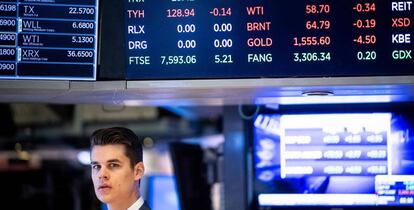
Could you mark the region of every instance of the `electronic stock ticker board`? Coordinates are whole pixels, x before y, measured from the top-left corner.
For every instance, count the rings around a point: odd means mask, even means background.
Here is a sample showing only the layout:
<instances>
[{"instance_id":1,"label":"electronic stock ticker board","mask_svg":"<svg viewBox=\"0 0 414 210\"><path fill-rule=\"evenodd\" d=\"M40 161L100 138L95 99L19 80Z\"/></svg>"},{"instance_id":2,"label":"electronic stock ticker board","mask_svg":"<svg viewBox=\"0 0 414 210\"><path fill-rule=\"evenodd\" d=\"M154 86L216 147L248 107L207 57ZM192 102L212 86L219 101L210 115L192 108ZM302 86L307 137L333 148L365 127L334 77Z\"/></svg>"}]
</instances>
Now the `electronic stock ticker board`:
<instances>
[{"instance_id":1,"label":"electronic stock ticker board","mask_svg":"<svg viewBox=\"0 0 414 210\"><path fill-rule=\"evenodd\" d=\"M285 1L275 0L250 0L246 1L236 0L166 0L162 1L136 0L124 0L125 8L126 57L127 75L128 79L171 79L212 78L249 78L350 76L377 76L410 75L414 74L413 45L413 9L412 1L374 0L296 0Z\"/></svg>"},{"instance_id":2,"label":"electronic stock ticker board","mask_svg":"<svg viewBox=\"0 0 414 210\"><path fill-rule=\"evenodd\" d=\"M414 67L412 34L413 8L412 1L374 0L297 0L287 1L265 0L258 1L224 0L165 0L161 1L137 0L123 0L123 16L118 23L102 23L123 25L123 30L111 31L111 34L119 33L123 34L123 48L110 48L114 55L124 55L120 66L112 71L125 71L127 80L166 79L252 78L309 77L377 76L414 75ZM98 0L0 0L0 78L13 79L50 79L93 80L97 77L98 37L105 34L98 34L98 21L106 19L98 15ZM106 38L104 45L111 45Z\"/></svg>"},{"instance_id":3,"label":"electronic stock ticker board","mask_svg":"<svg viewBox=\"0 0 414 210\"><path fill-rule=\"evenodd\" d=\"M98 9L98 0L0 0L0 79L51 79L96 80L97 47Z\"/></svg>"}]
</instances>

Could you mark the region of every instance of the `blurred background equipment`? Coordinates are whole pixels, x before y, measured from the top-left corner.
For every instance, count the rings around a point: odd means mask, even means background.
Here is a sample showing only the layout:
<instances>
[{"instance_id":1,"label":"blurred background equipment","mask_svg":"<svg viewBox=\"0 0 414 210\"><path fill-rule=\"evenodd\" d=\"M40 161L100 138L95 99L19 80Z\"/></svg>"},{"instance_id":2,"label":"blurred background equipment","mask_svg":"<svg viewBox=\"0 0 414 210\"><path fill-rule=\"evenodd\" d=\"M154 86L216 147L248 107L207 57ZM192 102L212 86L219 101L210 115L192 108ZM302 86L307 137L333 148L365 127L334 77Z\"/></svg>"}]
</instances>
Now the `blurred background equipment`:
<instances>
[{"instance_id":1,"label":"blurred background equipment","mask_svg":"<svg viewBox=\"0 0 414 210\"><path fill-rule=\"evenodd\" d=\"M72 105L15 103L17 104L0 104L1 119L0 136L0 178L2 205L11 206L17 210L32 208L46 210L62 209L73 210L97 210L106 209L106 206L100 203L95 196L90 175L90 167L89 136L95 129L113 126L124 126L133 130L143 141L146 170L140 189L143 196L149 203L153 210L162 210L166 209L177 210L182 209L178 194L183 186L188 188L187 184L177 185L169 148L169 143L187 140L206 146L199 137L203 136L220 135L221 131L219 127L221 118L221 112L219 107L212 107L211 115L200 114L194 109L188 109L177 107L165 109L161 107L130 107L113 105L83 104ZM218 197L221 192L217 191L216 195L209 194L204 199L211 201L210 196ZM203 152L200 148L199 161L203 161ZM222 137L215 137L217 143L222 141Z\"/></svg>"}]
</instances>

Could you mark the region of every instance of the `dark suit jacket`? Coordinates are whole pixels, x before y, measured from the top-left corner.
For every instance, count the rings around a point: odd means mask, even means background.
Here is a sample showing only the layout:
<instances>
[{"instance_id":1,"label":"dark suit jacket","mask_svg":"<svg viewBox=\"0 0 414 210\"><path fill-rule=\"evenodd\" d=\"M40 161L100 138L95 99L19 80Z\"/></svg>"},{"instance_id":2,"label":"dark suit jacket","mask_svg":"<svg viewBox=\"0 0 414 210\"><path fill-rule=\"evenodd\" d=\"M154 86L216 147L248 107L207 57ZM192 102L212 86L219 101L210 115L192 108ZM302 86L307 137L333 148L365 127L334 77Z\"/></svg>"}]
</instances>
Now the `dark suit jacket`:
<instances>
[{"instance_id":1,"label":"dark suit jacket","mask_svg":"<svg viewBox=\"0 0 414 210\"><path fill-rule=\"evenodd\" d=\"M147 203L148 202L144 202L144 203L139 210L151 210Z\"/></svg>"}]
</instances>

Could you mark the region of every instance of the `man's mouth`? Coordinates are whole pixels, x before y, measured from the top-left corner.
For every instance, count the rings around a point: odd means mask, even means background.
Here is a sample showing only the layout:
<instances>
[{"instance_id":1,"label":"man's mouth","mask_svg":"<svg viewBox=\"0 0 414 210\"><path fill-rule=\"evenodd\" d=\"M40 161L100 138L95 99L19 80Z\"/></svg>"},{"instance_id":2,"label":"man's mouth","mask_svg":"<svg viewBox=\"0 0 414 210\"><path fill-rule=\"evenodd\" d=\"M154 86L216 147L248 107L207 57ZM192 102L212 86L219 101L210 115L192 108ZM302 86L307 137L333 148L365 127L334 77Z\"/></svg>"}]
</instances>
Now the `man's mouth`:
<instances>
[{"instance_id":1,"label":"man's mouth","mask_svg":"<svg viewBox=\"0 0 414 210\"><path fill-rule=\"evenodd\" d=\"M108 185L104 184L105 185L100 185L98 188L98 190L103 190L112 188Z\"/></svg>"}]
</instances>

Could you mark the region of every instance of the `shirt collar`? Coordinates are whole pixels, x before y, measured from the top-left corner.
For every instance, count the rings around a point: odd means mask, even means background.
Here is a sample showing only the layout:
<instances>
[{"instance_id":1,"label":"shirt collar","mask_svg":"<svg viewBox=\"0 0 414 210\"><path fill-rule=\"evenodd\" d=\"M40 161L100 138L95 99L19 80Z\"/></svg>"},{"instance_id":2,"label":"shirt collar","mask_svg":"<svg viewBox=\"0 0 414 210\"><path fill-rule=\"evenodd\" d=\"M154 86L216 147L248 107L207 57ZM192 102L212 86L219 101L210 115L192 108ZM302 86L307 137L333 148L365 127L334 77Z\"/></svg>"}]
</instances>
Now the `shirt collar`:
<instances>
[{"instance_id":1,"label":"shirt collar","mask_svg":"<svg viewBox=\"0 0 414 210\"><path fill-rule=\"evenodd\" d=\"M144 200L141 196L137 201L132 204L127 210L139 210L141 208L144 203Z\"/></svg>"}]
</instances>

